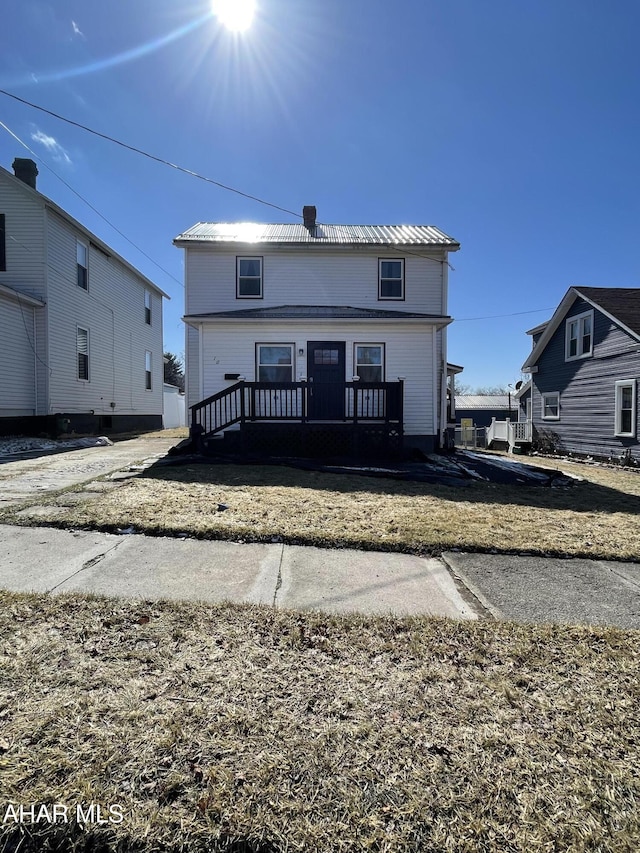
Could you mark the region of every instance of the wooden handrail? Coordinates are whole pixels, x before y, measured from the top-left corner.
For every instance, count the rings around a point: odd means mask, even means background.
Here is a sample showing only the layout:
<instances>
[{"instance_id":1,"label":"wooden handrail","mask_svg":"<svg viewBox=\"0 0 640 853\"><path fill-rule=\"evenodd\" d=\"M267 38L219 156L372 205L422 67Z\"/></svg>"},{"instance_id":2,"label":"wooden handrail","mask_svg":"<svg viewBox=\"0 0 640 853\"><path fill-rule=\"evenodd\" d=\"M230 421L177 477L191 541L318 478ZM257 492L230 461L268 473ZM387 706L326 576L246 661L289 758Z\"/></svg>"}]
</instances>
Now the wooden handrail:
<instances>
[{"instance_id":1,"label":"wooden handrail","mask_svg":"<svg viewBox=\"0 0 640 853\"><path fill-rule=\"evenodd\" d=\"M303 423L327 421L339 421L356 424L365 421L403 424L403 380L395 382L363 382L357 381L337 383L287 382L240 382L211 396L191 407L191 436L209 437L237 423L249 421L291 421ZM323 400L329 400L329 408L323 413Z\"/></svg>"}]
</instances>

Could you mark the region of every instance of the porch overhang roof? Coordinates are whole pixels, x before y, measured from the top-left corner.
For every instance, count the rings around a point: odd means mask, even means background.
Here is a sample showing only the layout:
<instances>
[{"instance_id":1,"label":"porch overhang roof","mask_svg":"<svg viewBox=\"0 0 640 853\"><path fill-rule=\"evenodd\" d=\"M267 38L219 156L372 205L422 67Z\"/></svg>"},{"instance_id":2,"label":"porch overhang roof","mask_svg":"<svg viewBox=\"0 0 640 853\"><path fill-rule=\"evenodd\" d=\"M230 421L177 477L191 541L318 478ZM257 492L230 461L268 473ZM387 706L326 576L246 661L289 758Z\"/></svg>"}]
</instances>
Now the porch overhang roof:
<instances>
[{"instance_id":1,"label":"porch overhang roof","mask_svg":"<svg viewBox=\"0 0 640 853\"><path fill-rule=\"evenodd\" d=\"M233 323L257 321L261 324L271 322L291 324L302 321L317 321L330 320L334 322L349 322L384 323L395 322L436 325L439 329L449 324L454 320L450 316L378 309L355 308L350 306L277 306L268 308L258 308L185 315L183 319L185 323L195 326L210 323Z\"/></svg>"}]
</instances>

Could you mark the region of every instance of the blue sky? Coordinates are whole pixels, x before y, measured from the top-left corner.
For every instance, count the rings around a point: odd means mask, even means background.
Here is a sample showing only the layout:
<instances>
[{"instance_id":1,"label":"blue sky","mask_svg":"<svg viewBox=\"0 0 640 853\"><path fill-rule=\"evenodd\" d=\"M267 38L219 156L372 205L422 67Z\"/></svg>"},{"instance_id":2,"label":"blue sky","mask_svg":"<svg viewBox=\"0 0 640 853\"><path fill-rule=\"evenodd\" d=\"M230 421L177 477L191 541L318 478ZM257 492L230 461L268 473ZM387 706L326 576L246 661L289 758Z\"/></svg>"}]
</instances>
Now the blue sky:
<instances>
[{"instance_id":1,"label":"blue sky","mask_svg":"<svg viewBox=\"0 0 640 853\"><path fill-rule=\"evenodd\" d=\"M451 257L449 359L466 367L461 380L472 387L515 383L529 350L525 330L547 319L570 285L640 287L640 50L640 4L635 0L452 0L446 3L422 0L259 0L253 26L239 37L222 27L207 2L167 0L4 0L0 47L0 88L150 153L294 212L315 203L320 221L333 223L434 224L460 241L462 250ZM0 120L40 157L38 187L107 242L173 297L165 306L165 350L184 352L182 255L171 239L198 220L295 222L294 217L170 169L1 95ZM0 164L9 170L15 156L31 156L0 126ZM56 173L134 243L127 242L52 173Z\"/></svg>"}]
</instances>

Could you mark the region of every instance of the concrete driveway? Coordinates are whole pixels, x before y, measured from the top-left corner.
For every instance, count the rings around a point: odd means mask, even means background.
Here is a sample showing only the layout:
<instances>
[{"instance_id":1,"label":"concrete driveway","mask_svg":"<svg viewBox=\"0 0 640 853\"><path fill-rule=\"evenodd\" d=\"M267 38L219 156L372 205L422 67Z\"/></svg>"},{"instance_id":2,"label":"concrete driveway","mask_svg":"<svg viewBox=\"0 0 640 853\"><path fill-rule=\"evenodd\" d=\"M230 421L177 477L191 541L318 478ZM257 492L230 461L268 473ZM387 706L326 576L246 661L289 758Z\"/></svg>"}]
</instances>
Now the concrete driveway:
<instances>
[{"instance_id":1,"label":"concrete driveway","mask_svg":"<svg viewBox=\"0 0 640 853\"><path fill-rule=\"evenodd\" d=\"M102 476L120 471L125 473L135 466L135 470L143 470L165 455L169 449L177 443L175 438L142 437L119 442L108 446L87 448L7 462L0 464L0 510L59 490L91 481Z\"/></svg>"}]
</instances>

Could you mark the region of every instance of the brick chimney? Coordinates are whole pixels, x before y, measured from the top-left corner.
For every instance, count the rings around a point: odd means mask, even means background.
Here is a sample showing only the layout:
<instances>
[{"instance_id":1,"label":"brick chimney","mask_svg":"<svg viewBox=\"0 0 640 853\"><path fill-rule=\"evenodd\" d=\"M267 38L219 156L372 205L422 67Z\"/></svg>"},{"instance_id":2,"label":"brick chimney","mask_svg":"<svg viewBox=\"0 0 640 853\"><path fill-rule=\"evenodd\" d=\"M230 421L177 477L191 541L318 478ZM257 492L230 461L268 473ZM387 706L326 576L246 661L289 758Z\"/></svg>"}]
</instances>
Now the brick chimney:
<instances>
[{"instance_id":1,"label":"brick chimney","mask_svg":"<svg viewBox=\"0 0 640 853\"><path fill-rule=\"evenodd\" d=\"M12 165L16 177L34 189L36 189L36 178L38 174L38 170L36 164L33 160L26 158L15 158Z\"/></svg>"},{"instance_id":2,"label":"brick chimney","mask_svg":"<svg viewBox=\"0 0 640 853\"><path fill-rule=\"evenodd\" d=\"M304 226L311 232L315 231L316 223L316 218L317 212L315 206L303 206L303 218Z\"/></svg>"}]
</instances>

